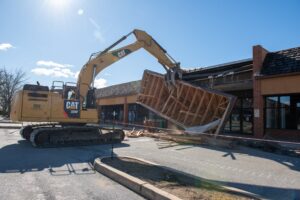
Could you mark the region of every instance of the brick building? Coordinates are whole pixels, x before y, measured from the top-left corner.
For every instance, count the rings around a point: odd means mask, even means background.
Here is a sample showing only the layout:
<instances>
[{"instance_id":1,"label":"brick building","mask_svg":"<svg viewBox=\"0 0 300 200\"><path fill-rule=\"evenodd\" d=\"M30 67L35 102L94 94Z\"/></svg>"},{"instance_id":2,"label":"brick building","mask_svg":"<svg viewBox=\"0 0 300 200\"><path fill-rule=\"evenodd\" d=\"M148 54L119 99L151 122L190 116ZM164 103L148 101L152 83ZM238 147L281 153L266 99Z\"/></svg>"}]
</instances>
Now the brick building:
<instances>
[{"instance_id":1,"label":"brick building","mask_svg":"<svg viewBox=\"0 0 300 200\"><path fill-rule=\"evenodd\" d=\"M183 75L183 80L193 84L222 91L237 96L237 101L224 130L224 134L234 134L252 136L258 138L264 138L264 137L289 140L296 140L300 141L300 47L283 50L275 52L269 52L259 45L253 47L253 57L249 59L241 60L208 67L187 70ZM168 122L135 103L140 85L139 81L132 82L108 87L97 91L98 104L100 109L101 118L112 118L110 113L118 108L120 111L118 120L123 122L140 123L145 118L156 120L158 126L166 127Z\"/></svg>"}]
</instances>

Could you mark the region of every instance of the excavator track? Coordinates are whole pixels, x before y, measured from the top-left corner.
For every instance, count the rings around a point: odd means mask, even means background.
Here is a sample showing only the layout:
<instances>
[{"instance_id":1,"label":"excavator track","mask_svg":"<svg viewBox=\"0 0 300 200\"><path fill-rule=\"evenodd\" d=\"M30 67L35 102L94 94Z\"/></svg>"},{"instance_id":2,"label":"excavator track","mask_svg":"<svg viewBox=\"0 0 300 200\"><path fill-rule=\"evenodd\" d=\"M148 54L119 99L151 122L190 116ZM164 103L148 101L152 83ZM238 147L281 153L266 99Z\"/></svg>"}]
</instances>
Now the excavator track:
<instances>
[{"instance_id":1,"label":"excavator track","mask_svg":"<svg viewBox=\"0 0 300 200\"><path fill-rule=\"evenodd\" d=\"M25 126L20 132L21 136L31 142L34 147L46 147L44 148L53 147L78 146L90 145L105 144L118 143L122 142L125 136L124 132L119 129L101 129L96 126L64 126L54 125L48 124L50 125Z\"/></svg>"}]
</instances>

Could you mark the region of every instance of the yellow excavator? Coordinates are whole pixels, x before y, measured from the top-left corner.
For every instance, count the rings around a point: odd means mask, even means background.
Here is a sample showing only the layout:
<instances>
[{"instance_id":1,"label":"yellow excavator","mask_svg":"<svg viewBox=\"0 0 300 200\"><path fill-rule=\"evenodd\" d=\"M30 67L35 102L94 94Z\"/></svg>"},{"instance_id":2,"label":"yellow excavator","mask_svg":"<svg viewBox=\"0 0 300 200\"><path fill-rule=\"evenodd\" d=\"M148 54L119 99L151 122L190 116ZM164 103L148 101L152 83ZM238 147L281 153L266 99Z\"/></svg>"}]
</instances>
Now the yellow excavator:
<instances>
[{"instance_id":1,"label":"yellow excavator","mask_svg":"<svg viewBox=\"0 0 300 200\"><path fill-rule=\"evenodd\" d=\"M108 129L101 128L97 125L99 121L96 104L94 82L95 77L105 68L117 61L142 48L158 59L158 62L166 69L165 81L169 88L175 87L176 79L181 77L180 63L176 62L153 38L144 31L135 29L101 52L93 53L86 64L82 68L78 77L77 84L68 82L54 81L50 89L46 86L28 84L24 85L23 89L16 93L11 104L11 120L25 122L48 122L34 125L28 125L23 127L20 131L21 136L25 139L31 142L33 146L40 147L67 146L97 144L116 142L121 142L124 138L124 133L122 130ZM131 34L135 34L136 40L134 43L125 46L114 50L113 48L130 36Z\"/></svg>"}]
</instances>

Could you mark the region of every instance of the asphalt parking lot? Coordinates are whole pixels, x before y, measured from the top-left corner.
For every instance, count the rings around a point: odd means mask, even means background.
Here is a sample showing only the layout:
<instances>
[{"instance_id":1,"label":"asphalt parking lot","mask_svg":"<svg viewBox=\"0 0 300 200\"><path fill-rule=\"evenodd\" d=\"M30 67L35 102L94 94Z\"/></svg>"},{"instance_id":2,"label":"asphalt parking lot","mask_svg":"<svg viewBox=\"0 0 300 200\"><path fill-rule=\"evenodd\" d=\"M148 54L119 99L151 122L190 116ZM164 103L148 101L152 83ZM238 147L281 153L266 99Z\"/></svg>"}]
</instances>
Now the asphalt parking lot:
<instances>
[{"instance_id":1,"label":"asphalt parking lot","mask_svg":"<svg viewBox=\"0 0 300 200\"><path fill-rule=\"evenodd\" d=\"M93 170L91 163L95 157L103 155L108 151L108 146L102 146L61 148L39 149L33 148L30 144L23 140L18 134L18 130L6 129L0 129L0 200L6 200L29 199L49 200L68 199L72 200L77 199L97 199L101 200L116 199L131 199L138 200L143 199L142 197Z\"/></svg>"},{"instance_id":2,"label":"asphalt parking lot","mask_svg":"<svg viewBox=\"0 0 300 200\"><path fill-rule=\"evenodd\" d=\"M34 148L20 137L17 130L9 129L0 129L0 199L141 199L143 198L104 176L94 171L90 163L97 157L111 155L111 145L105 145L61 148L39 149ZM296 158L273 154L243 147L232 150L206 146L188 145L180 145L170 142L141 137L128 139L121 144L115 145L114 154L121 156L132 156L142 158L169 167L223 184L245 190L259 195L264 198L271 199L300 199L300 159Z\"/></svg>"}]
</instances>

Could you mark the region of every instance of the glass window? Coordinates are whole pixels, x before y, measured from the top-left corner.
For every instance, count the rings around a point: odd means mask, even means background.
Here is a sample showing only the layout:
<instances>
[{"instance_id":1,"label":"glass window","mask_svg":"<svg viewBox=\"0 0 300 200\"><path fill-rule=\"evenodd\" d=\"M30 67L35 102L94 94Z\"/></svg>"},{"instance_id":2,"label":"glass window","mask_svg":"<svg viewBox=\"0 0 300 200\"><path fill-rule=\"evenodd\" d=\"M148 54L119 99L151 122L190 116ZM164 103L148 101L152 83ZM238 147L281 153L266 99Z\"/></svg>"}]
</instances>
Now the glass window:
<instances>
[{"instance_id":1,"label":"glass window","mask_svg":"<svg viewBox=\"0 0 300 200\"><path fill-rule=\"evenodd\" d=\"M300 129L300 102L297 102L296 105L296 127L299 131Z\"/></svg>"},{"instance_id":2,"label":"glass window","mask_svg":"<svg viewBox=\"0 0 300 200\"><path fill-rule=\"evenodd\" d=\"M287 107L289 108L290 106L290 96L280 96L280 107L284 108Z\"/></svg>"},{"instance_id":3,"label":"glass window","mask_svg":"<svg viewBox=\"0 0 300 200\"><path fill-rule=\"evenodd\" d=\"M279 120L280 124L280 128L285 129L290 129L292 128L290 118L290 109L288 108L280 108L280 118Z\"/></svg>"},{"instance_id":4,"label":"glass window","mask_svg":"<svg viewBox=\"0 0 300 200\"><path fill-rule=\"evenodd\" d=\"M266 128L278 128L278 109L274 108L266 108Z\"/></svg>"},{"instance_id":5,"label":"glass window","mask_svg":"<svg viewBox=\"0 0 300 200\"><path fill-rule=\"evenodd\" d=\"M231 120L229 118L224 128L225 131L228 132L230 131L230 125L231 127L230 122Z\"/></svg>"},{"instance_id":6,"label":"glass window","mask_svg":"<svg viewBox=\"0 0 300 200\"><path fill-rule=\"evenodd\" d=\"M253 126L252 128L253 116L253 109L251 108L246 108L244 109L243 110L243 119L242 117L243 132L246 134L252 134L252 130Z\"/></svg>"},{"instance_id":7,"label":"glass window","mask_svg":"<svg viewBox=\"0 0 300 200\"><path fill-rule=\"evenodd\" d=\"M285 95L286 96L275 96L267 97L265 98L266 102L265 115L265 127L267 128L280 129L295 129L293 124L294 124L292 115L291 110L292 110L291 105L291 100L293 96L289 96Z\"/></svg>"},{"instance_id":8,"label":"glass window","mask_svg":"<svg viewBox=\"0 0 300 200\"><path fill-rule=\"evenodd\" d=\"M279 128L278 125L278 113L279 113L278 109L279 101L279 97L277 96L273 96L269 97L266 97L266 108L265 113L266 117L265 122L265 127L268 128Z\"/></svg>"},{"instance_id":9,"label":"glass window","mask_svg":"<svg viewBox=\"0 0 300 200\"><path fill-rule=\"evenodd\" d=\"M290 117L290 96L280 96L280 116L279 120L280 124L280 128L284 129L291 128L289 119Z\"/></svg>"},{"instance_id":10,"label":"glass window","mask_svg":"<svg viewBox=\"0 0 300 200\"><path fill-rule=\"evenodd\" d=\"M266 107L269 108L274 108L278 106L278 97L276 96L272 96L274 97L267 97L266 100Z\"/></svg>"},{"instance_id":11,"label":"glass window","mask_svg":"<svg viewBox=\"0 0 300 200\"><path fill-rule=\"evenodd\" d=\"M101 111L100 115L101 119L101 122L109 122L107 123L114 122L122 122L123 120L123 105L111 105L107 106L101 106ZM115 116L113 115L114 111L116 115Z\"/></svg>"},{"instance_id":12,"label":"glass window","mask_svg":"<svg viewBox=\"0 0 300 200\"><path fill-rule=\"evenodd\" d=\"M245 134L249 135L253 134L253 98L251 97L251 93L249 96L248 94L243 92L243 93L234 94L238 96L239 96L236 102L228 121L225 126L225 132L236 133L241 134Z\"/></svg>"},{"instance_id":13,"label":"glass window","mask_svg":"<svg viewBox=\"0 0 300 200\"><path fill-rule=\"evenodd\" d=\"M238 108L234 108L231 115L231 131L233 132L240 133L241 131L241 126L240 122L241 118L240 113L240 109Z\"/></svg>"},{"instance_id":14,"label":"glass window","mask_svg":"<svg viewBox=\"0 0 300 200\"><path fill-rule=\"evenodd\" d=\"M240 108L242 104L241 102L241 98L237 98L235 104L236 109L237 107Z\"/></svg>"},{"instance_id":15,"label":"glass window","mask_svg":"<svg viewBox=\"0 0 300 200\"><path fill-rule=\"evenodd\" d=\"M253 98L244 98L243 101L243 108L252 108L253 106Z\"/></svg>"}]
</instances>

